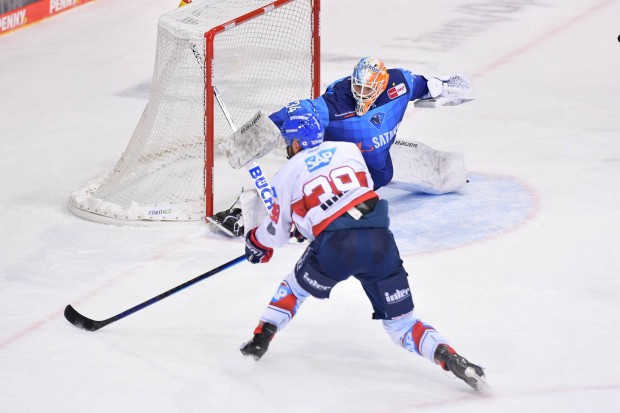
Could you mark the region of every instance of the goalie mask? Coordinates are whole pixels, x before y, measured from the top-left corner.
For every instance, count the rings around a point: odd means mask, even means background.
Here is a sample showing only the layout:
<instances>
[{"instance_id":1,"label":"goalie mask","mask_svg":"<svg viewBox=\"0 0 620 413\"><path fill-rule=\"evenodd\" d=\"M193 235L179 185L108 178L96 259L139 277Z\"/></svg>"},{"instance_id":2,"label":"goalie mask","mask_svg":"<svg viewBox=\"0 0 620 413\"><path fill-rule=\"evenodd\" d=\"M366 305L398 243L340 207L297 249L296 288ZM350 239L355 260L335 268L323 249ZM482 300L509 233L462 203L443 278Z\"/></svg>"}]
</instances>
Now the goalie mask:
<instances>
[{"instance_id":1,"label":"goalie mask","mask_svg":"<svg viewBox=\"0 0 620 413\"><path fill-rule=\"evenodd\" d=\"M380 94L386 89L389 77L387 70L383 62L375 57L367 57L360 60L354 69L351 79L351 90L356 102L356 107L355 112L357 116L362 116L367 112Z\"/></svg>"},{"instance_id":2,"label":"goalie mask","mask_svg":"<svg viewBox=\"0 0 620 413\"><path fill-rule=\"evenodd\" d=\"M282 126L280 130L282 135L285 140L288 148L292 145L293 140L297 139L302 149L308 149L319 145L323 142L324 134L324 129L319 119L313 113L307 113L302 115L295 115L290 117Z\"/></svg>"}]
</instances>

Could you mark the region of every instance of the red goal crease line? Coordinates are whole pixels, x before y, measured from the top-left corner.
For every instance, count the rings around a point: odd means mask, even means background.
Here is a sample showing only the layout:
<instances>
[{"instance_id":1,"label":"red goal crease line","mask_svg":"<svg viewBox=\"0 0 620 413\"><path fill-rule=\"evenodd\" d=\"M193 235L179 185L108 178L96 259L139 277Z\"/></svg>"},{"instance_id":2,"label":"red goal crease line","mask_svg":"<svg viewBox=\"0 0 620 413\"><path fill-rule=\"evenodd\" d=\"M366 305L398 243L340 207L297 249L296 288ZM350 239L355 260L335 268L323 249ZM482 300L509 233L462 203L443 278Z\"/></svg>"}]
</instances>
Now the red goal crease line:
<instances>
[{"instance_id":1,"label":"red goal crease line","mask_svg":"<svg viewBox=\"0 0 620 413\"><path fill-rule=\"evenodd\" d=\"M0 15L0 36L40 21L57 14L93 1L94 0L37 0L33 1L24 0L16 3L24 5L4 13Z\"/></svg>"}]
</instances>

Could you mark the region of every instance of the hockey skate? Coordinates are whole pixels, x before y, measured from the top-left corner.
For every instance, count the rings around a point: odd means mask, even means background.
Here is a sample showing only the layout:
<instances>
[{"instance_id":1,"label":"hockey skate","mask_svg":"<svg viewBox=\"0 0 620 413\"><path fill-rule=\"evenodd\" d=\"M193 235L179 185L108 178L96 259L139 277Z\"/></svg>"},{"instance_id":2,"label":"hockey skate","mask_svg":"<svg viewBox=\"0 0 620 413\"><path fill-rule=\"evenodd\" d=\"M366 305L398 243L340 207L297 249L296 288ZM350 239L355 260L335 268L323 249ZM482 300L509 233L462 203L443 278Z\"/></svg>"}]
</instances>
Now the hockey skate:
<instances>
[{"instance_id":1,"label":"hockey skate","mask_svg":"<svg viewBox=\"0 0 620 413\"><path fill-rule=\"evenodd\" d=\"M251 356L258 361L266 352L272 339L277 331L277 327L270 323L264 323L263 325L255 330L253 339L243 345L240 349L241 353L246 356Z\"/></svg>"},{"instance_id":2,"label":"hockey skate","mask_svg":"<svg viewBox=\"0 0 620 413\"><path fill-rule=\"evenodd\" d=\"M489 389L484 372L482 368L470 362L466 359L458 354L450 346L444 345L439 345L435 353L435 358L444 370L450 371L456 376L464 381L475 390L481 392Z\"/></svg>"},{"instance_id":3,"label":"hockey skate","mask_svg":"<svg viewBox=\"0 0 620 413\"><path fill-rule=\"evenodd\" d=\"M217 213L213 216L207 217L207 220L216 226L226 234L232 237L244 236L244 227L241 208L230 208L230 209Z\"/></svg>"}]
</instances>

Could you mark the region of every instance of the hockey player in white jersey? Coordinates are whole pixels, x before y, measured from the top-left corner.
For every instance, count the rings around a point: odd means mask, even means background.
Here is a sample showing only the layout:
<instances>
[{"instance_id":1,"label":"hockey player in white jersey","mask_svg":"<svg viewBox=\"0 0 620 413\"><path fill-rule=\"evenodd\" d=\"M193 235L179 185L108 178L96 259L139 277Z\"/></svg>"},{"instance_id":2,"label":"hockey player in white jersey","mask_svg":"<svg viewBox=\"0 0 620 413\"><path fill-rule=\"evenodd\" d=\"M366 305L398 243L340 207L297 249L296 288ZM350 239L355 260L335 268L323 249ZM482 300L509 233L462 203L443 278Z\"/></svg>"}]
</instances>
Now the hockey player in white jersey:
<instances>
[{"instance_id":1,"label":"hockey player in white jersey","mask_svg":"<svg viewBox=\"0 0 620 413\"><path fill-rule=\"evenodd\" d=\"M311 241L292 272L284 278L261 317L252 339L241 347L242 354L259 359L265 354L274 335L279 332L293 319L303 302L310 296L321 299L329 298L331 290L340 282L352 276L359 280L374 310L373 319L382 320L385 330L397 345L426 358L458 376L477 391L486 388L484 370L456 353L442 334L416 316L410 288L389 224L387 200L381 200L373 188L373 180L357 146L350 142L323 142L323 128L317 118L309 113L293 117L281 126L286 132L289 160L273 179L274 201L271 215L260 225L247 233L245 252L247 260L255 264L269 261L275 248L288 242L290 225L294 223L303 236Z\"/></svg>"}]
</instances>

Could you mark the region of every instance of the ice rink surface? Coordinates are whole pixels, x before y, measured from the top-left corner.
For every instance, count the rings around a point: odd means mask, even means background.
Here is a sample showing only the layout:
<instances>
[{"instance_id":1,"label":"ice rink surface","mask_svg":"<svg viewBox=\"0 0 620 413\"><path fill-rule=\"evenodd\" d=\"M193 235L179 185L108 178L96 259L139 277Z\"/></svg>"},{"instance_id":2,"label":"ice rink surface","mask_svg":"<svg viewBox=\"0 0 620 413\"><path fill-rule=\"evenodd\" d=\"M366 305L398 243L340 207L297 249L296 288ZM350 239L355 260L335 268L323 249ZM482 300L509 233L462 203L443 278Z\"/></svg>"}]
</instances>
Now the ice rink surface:
<instances>
[{"instance_id":1,"label":"ice rink surface","mask_svg":"<svg viewBox=\"0 0 620 413\"><path fill-rule=\"evenodd\" d=\"M464 151L471 182L457 194L428 196L387 189L380 193L391 201L393 229L408 271L418 314L442 332L459 352L484 367L494 392L484 398L428 361L394 346L379 322L370 320L371 308L359 284L352 279L337 286L329 301L307 300L292 323L279 334L261 363L243 358L237 348L250 337L264 306L304 249L294 244L277 251L269 264L254 267L245 262L96 332L77 330L61 314L68 303L95 320L110 317L242 254L243 243L212 231L205 223L141 227L120 227L85 221L68 211L68 194L116 164L147 102L154 59L158 16L176 7L178 2L157 0L98 1L0 38L0 410L4 412L345 412L368 413L443 412L616 412L620 403L620 263L620 24L620 0L437 0L432 2L345 0L322 2L322 86L349 73L360 56L377 55L391 67L404 67L421 74L466 74L472 82L477 100L461 106L432 109L410 108L400 128L399 138L420 141L439 150Z\"/></svg>"}]
</instances>

